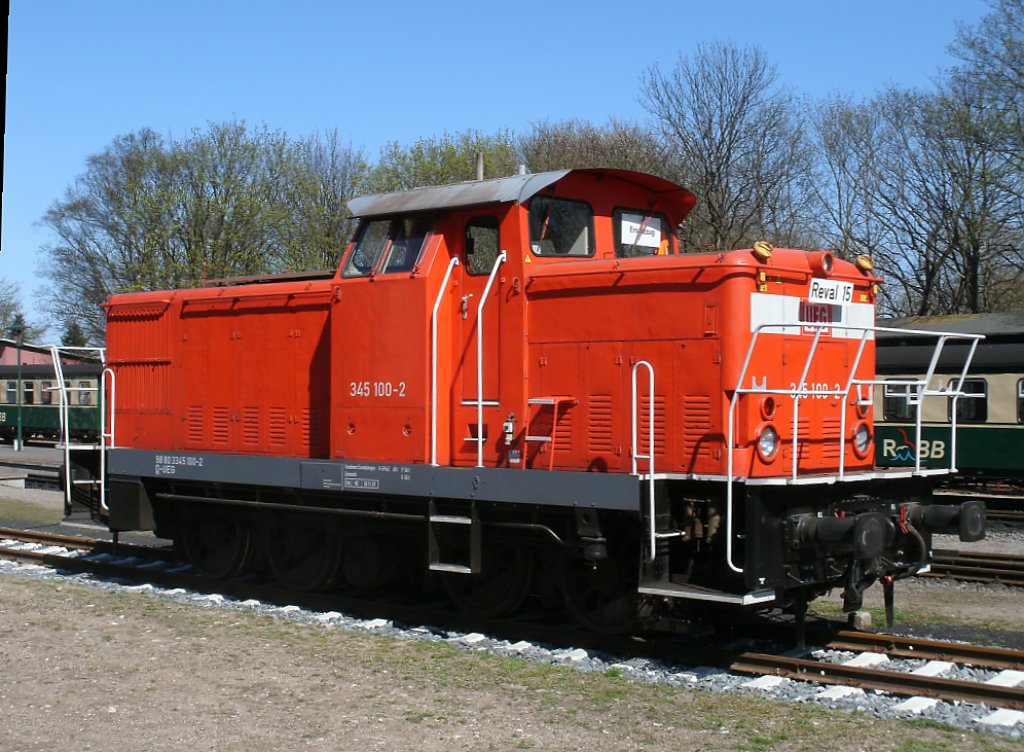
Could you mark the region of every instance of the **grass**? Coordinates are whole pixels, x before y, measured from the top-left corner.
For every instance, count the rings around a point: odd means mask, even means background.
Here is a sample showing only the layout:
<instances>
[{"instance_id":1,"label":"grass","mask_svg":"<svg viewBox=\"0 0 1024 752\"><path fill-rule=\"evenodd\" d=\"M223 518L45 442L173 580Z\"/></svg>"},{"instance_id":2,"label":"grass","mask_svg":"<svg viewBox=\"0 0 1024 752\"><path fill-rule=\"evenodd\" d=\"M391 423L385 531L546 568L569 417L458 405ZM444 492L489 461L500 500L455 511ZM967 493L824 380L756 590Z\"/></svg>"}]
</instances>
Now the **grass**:
<instances>
[{"instance_id":1,"label":"grass","mask_svg":"<svg viewBox=\"0 0 1024 752\"><path fill-rule=\"evenodd\" d=\"M13 519L32 523L47 524L59 524L63 517L61 508L52 509L44 507L36 503L27 502L3 497L4 489L0 486L0 518Z\"/></svg>"},{"instance_id":2,"label":"grass","mask_svg":"<svg viewBox=\"0 0 1024 752\"><path fill-rule=\"evenodd\" d=\"M231 700L235 707L286 705L299 721L330 734L330 716L341 709L367 717L384 716L392 727L422 730L427 737L471 724L488 732L477 748L551 748L536 737L541 732L607 749L674 749L747 750L755 752L833 749L844 752L868 749L890 752L983 752L1021 749L1021 745L1003 737L955 730L930 721L881 721L862 715L770 701L757 697L708 693L636 682L615 669L594 673L465 650L443 643L414 641L293 624L266 616L160 601L141 594L108 594L55 583L1 578L7 616L0 612L0 633L31 618L37 622L32 637L46 641L49 628L65 622L69 614L78 614L87 640L81 647L89 660L98 659L98 648L110 634L101 627L117 619L118 660L130 667L131 657L161 646L161 657L213 672L194 677L197 688L204 681L219 685L218 701ZM162 687L146 677L145 702L184 712L180 697L161 695ZM198 659L188 656L201 637L207 638ZM282 673L291 683L279 683Z\"/></svg>"}]
</instances>

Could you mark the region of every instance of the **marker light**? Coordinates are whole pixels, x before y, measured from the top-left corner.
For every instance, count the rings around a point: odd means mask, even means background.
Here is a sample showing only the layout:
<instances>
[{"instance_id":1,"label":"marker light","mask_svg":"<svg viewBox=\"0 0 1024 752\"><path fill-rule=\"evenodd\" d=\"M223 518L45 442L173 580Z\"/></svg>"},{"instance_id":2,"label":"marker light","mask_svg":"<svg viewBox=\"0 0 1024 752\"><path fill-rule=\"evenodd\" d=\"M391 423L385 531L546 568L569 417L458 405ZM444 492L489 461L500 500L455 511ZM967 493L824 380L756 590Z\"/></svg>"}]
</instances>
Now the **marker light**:
<instances>
[{"instance_id":1,"label":"marker light","mask_svg":"<svg viewBox=\"0 0 1024 752\"><path fill-rule=\"evenodd\" d=\"M857 269L866 274L870 272L874 269L874 262L871 256L867 254L860 254L855 260L855 265Z\"/></svg>"},{"instance_id":2,"label":"marker light","mask_svg":"<svg viewBox=\"0 0 1024 752\"><path fill-rule=\"evenodd\" d=\"M771 243L762 240L754 243L752 249L755 256L762 261L766 261L771 258L774 249Z\"/></svg>"}]
</instances>

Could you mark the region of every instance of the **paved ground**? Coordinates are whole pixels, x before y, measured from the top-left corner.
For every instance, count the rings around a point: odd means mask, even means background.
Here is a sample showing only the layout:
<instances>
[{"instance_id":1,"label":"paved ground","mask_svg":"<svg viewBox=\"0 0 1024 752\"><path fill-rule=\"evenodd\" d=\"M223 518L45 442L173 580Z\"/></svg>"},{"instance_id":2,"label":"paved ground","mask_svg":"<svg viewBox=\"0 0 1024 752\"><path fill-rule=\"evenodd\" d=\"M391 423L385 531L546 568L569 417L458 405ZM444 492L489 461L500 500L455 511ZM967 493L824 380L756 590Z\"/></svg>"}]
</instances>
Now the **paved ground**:
<instances>
[{"instance_id":1,"label":"paved ground","mask_svg":"<svg viewBox=\"0 0 1024 752\"><path fill-rule=\"evenodd\" d=\"M53 448L29 445L20 451L15 451L12 445L7 443L0 443L0 466L33 468L42 467L49 469L55 469L62 463L62 453L58 450Z\"/></svg>"}]
</instances>

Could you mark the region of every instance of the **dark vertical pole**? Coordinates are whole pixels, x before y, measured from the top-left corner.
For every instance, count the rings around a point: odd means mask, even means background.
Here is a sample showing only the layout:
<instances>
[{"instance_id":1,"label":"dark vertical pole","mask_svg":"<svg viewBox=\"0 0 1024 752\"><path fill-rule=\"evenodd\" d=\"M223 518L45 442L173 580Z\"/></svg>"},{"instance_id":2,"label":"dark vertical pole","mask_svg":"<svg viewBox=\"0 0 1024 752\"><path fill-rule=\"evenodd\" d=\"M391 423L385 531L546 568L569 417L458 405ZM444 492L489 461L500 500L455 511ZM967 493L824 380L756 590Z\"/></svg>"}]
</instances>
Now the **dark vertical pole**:
<instances>
[{"instance_id":1,"label":"dark vertical pole","mask_svg":"<svg viewBox=\"0 0 1024 752\"><path fill-rule=\"evenodd\" d=\"M894 626L894 578L891 576L886 576L881 578L883 590L886 623L886 627L890 629Z\"/></svg>"},{"instance_id":2,"label":"dark vertical pole","mask_svg":"<svg viewBox=\"0 0 1024 752\"><path fill-rule=\"evenodd\" d=\"M15 451L23 451L23 431L22 410L23 394L22 371L22 358L21 354L23 343L24 327L17 323L12 328L12 333L16 335L17 339L17 434Z\"/></svg>"}]
</instances>

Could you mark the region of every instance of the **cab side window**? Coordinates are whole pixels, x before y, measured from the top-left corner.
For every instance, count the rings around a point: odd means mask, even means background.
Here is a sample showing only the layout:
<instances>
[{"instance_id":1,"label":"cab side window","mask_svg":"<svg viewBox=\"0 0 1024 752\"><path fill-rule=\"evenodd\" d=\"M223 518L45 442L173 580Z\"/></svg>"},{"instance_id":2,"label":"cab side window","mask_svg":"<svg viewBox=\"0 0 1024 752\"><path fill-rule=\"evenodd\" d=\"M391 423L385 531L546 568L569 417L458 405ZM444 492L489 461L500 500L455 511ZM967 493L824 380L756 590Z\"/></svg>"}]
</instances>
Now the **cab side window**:
<instances>
[{"instance_id":1,"label":"cab side window","mask_svg":"<svg viewBox=\"0 0 1024 752\"><path fill-rule=\"evenodd\" d=\"M431 229L431 222L428 218L419 217L396 220L391 229L391 242L383 269L384 273L411 272L417 262L426 237Z\"/></svg>"},{"instance_id":2,"label":"cab side window","mask_svg":"<svg viewBox=\"0 0 1024 752\"><path fill-rule=\"evenodd\" d=\"M640 210L626 209L616 209L613 213L613 221L616 256L621 257L632 257L654 255L666 255L672 252L672 237L666 216L659 214L650 214Z\"/></svg>"},{"instance_id":3,"label":"cab side window","mask_svg":"<svg viewBox=\"0 0 1024 752\"><path fill-rule=\"evenodd\" d=\"M466 266L469 273L475 275L489 274L499 253L500 242L499 237L499 223L496 216L482 216L473 218L467 222L464 242Z\"/></svg>"},{"instance_id":4,"label":"cab side window","mask_svg":"<svg viewBox=\"0 0 1024 752\"><path fill-rule=\"evenodd\" d=\"M369 276L374 273L394 273L411 271L414 267L432 226L432 219L425 217L399 217L364 221L358 231L342 272L344 279Z\"/></svg>"},{"instance_id":5,"label":"cab side window","mask_svg":"<svg viewBox=\"0 0 1024 752\"><path fill-rule=\"evenodd\" d=\"M589 205L580 201L538 195L531 199L529 209L529 226L531 250L539 256L592 256L594 251L593 211Z\"/></svg>"}]
</instances>

